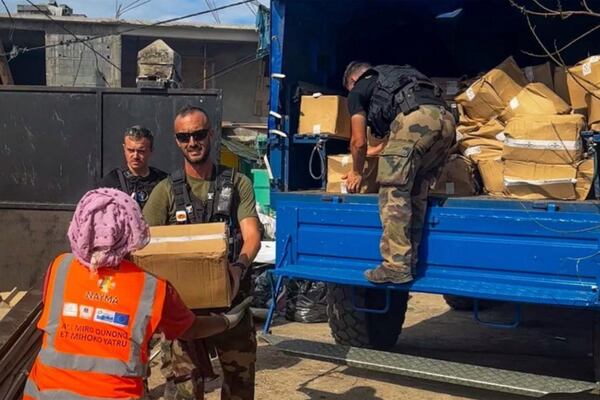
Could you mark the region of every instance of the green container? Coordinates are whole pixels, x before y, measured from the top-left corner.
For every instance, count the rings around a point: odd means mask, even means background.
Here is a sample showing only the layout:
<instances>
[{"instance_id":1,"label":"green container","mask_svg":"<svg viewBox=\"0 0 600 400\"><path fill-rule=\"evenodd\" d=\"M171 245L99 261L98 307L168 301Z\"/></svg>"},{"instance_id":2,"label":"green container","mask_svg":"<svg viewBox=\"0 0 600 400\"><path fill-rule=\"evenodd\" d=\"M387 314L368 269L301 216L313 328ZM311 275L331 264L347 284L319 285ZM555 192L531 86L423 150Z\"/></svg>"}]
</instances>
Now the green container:
<instances>
[{"instance_id":1,"label":"green container","mask_svg":"<svg viewBox=\"0 0 600 400\"><path fill-rule=\"evenodd\" d=\"M266 169L252 169L253 185L256 201L260 206L263 211L268 212L270 209L270 182L268 172Z\"/></svg>"}]
</instances>

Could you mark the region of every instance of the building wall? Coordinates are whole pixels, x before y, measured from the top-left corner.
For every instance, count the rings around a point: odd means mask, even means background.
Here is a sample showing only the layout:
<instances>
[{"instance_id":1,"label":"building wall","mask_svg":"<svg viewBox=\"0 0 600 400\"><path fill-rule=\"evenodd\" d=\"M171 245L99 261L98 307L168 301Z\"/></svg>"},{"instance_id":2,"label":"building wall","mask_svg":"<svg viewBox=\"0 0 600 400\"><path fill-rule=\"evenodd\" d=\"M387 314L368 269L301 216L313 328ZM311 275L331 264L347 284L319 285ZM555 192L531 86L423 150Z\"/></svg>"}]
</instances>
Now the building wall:
<instances>
[{"instance_id":1,"label":"building wall","mask_svg":"<svg viewBox=\"0 0 600 400\"><path fill-rule=\"evenodd\" d=\"M46 81L48 86L117 87L121 87L121 37L117 35L103 37L89 42L66 45L51 46L60 42L73 39L73 35L58 33L46 33L46 45L50 45L46 50ZM81 34L80 30L76 30L77 37L84 38L97 34L90 30L88 35ZM101 57L105 57L110 63Z\"/></svg>"}]
</instances>

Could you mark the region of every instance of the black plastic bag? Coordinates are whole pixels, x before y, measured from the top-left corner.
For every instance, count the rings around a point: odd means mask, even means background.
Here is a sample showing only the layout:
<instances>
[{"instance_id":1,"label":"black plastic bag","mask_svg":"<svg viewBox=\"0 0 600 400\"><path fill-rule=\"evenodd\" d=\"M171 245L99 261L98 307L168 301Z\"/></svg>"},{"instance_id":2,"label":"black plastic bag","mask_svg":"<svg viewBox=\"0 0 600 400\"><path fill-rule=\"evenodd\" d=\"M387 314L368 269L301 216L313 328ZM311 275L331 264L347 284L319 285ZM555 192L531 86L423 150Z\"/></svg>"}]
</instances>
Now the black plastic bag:
<instances>
[{"instance_id":1,"label":"black plastic bag","mask_svg":"<svg viewBox=\"0 0 600 400\"><path fill-rule=\"evenodd\" d=\"M326 322L328 319L326 310L327 306L326 296L327 292L327 285L323 282L318 282L303 280L290 280L287 284L287 294L285 318L291 321L309 323Z\"/></svg>"}]
</instances>

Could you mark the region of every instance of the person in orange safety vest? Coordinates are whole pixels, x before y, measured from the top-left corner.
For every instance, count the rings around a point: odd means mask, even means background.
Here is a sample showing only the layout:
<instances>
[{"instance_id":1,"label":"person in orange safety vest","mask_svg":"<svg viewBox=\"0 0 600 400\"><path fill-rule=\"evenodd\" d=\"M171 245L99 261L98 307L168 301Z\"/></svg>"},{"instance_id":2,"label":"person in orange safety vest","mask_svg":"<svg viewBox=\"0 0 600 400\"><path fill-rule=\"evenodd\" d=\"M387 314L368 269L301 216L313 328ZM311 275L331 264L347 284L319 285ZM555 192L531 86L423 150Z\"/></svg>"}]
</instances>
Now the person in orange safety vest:
<instances>
[{"instance_id":1,"label":"person in orange safety vest","mask_svg":"<svg viewBox=\"0 0 600 400\"><path fill-rule=\"evenodd\" d=\"M29 375L24 392L24 400L142 399L145 395L143 382L148 364L148 344L154 332L159 331L169 339L181 338L189 340L211 336L235 326L243 316L249 301L224 314L196 317L183 303L176 291L168 282L145 271L123 258L134 250L144 247L149 241L149 231L136 202L124 193L115 189L102 188L90 191L79 202L68 232L72 252L58 256L51 264L46 275L43 299L43 310L37 327L43 331L42 347Z\"/></svg>"}]
</instances>

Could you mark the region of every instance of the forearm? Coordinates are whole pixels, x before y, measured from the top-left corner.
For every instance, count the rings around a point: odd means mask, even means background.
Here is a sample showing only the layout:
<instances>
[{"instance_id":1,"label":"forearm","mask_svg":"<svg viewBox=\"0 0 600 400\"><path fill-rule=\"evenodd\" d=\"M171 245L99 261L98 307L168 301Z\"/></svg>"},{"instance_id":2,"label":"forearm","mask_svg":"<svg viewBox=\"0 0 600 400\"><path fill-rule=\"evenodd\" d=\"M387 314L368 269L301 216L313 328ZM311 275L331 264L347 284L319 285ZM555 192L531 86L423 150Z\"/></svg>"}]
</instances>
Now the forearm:
<instances>
[{"instance_id":1,"label":"forearm","mask_svg":"<svg viewBox=\"0 0 600 400\"><path fill-rule=\"evenodd\" d=\"M261 247L261 243L260 236L257 234L252 236L247 240L245 239L238 258L237 261L244 264L247 268L253 262Z\"/></svg>"},{"instance_id":2,"label":"forearm","mask_svg":"<svg viewBox=\"0 0 600 400\"><path fill-rule=\"evenodd\" d=\"M223 332L228 329L228 322L222 315L212 315L210 316L197 316L193 324L181 337L181 339L190 340L206 338Z\"/></svg>"},{"instance_id":3,"label":"forearm","mask_svg":"<svg viewBox=\"0 0 600 400\"><path fill-rule=\"evenodd\" d=\"M367 147L366 142L362 143L356 143L352 140L351 146L351 150L353 162L353 171L361 176L363 174L365 161L367 154Z\"/></svg>"},{"instance_id":4,"label":"forearm","mask_svg":"<svg viewBox=\"0 0 600 400\"><path fill-rule=\"evenodd\" d=\"M362 175L364 168L365 160L367 153L367 127L366 118L362 113L351 116L351 139L350 148L353 160L353 170L357 175Z\"/></svg>"}]
</instances>

